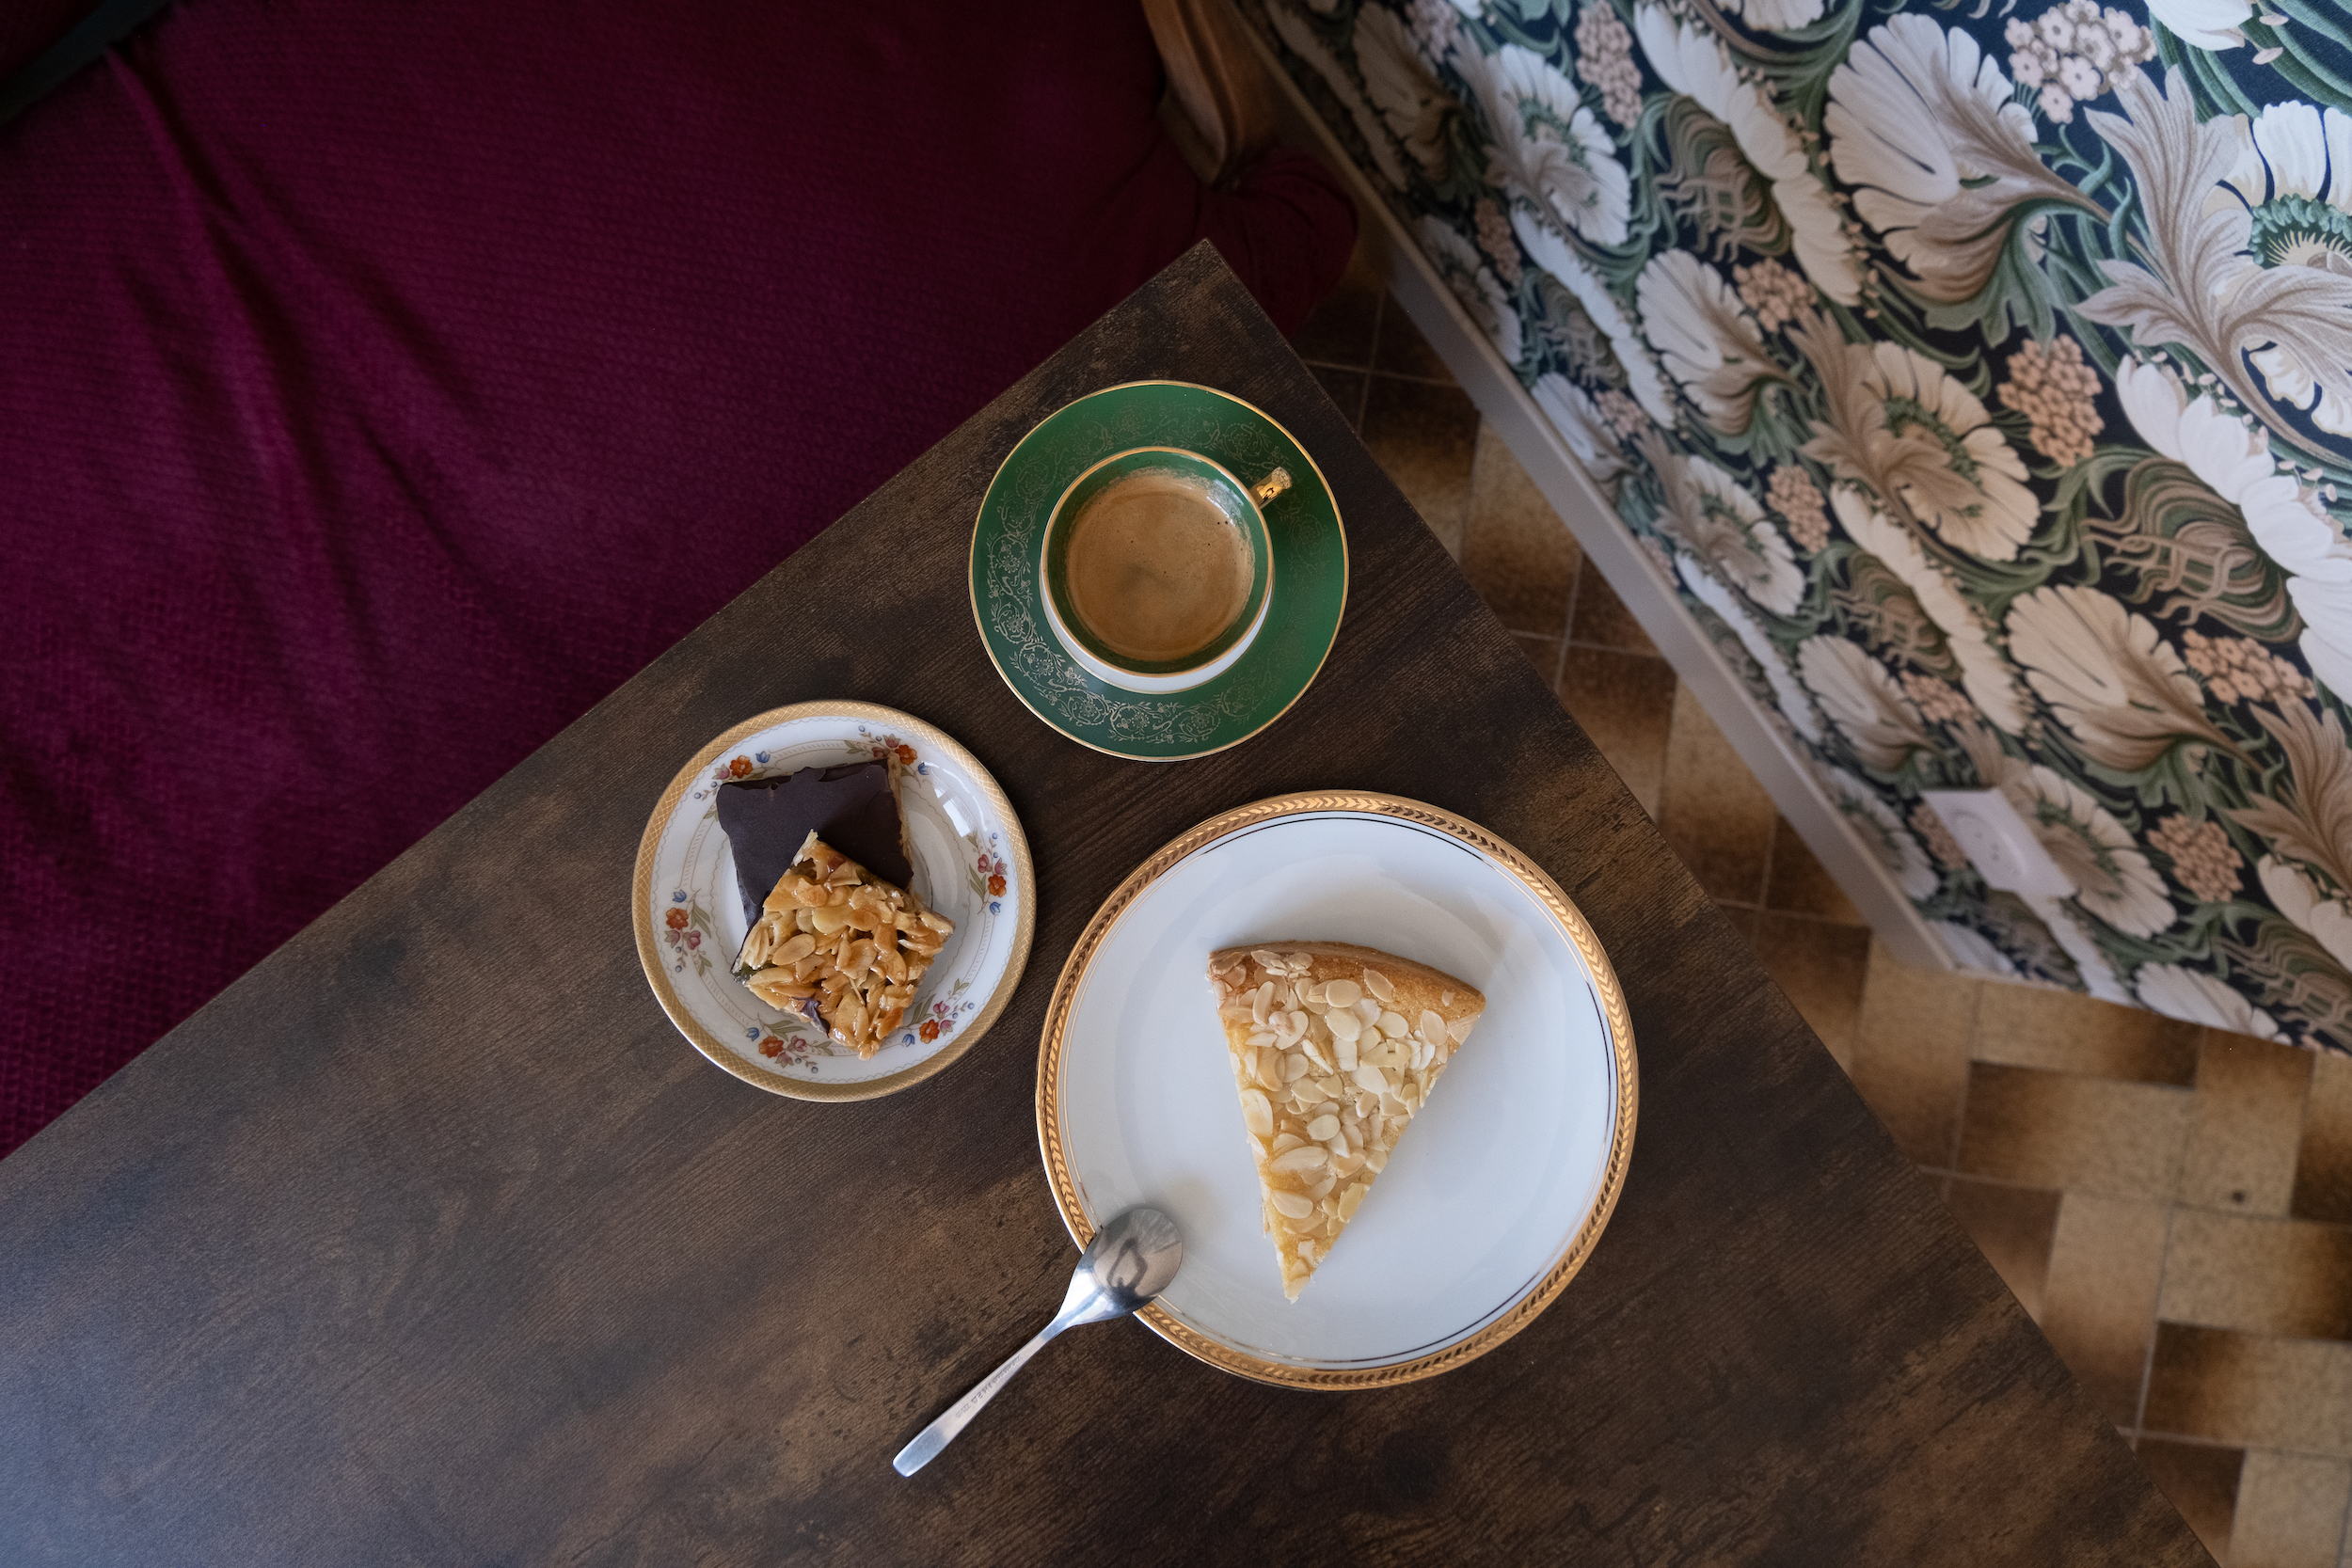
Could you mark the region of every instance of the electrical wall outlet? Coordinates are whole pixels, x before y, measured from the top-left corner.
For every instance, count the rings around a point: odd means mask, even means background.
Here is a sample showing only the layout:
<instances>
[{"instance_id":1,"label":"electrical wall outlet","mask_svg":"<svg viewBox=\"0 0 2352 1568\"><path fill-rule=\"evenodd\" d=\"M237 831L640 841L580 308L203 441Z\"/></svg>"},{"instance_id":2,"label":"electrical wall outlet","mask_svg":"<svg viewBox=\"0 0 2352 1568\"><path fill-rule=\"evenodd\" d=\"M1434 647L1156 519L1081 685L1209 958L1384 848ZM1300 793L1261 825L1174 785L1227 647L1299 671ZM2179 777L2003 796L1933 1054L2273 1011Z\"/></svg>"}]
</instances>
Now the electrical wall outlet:
<instances>
[{"instance_id":1,"label":"electrical wall outlet","mask_svg":"<svg viewBox=\"0 0 2352 1568\"><path fill-rule=\"evenodd\" d=\"M1991 888L2026 895L2065 896L2076 892L2072 879L2049 857L2030 827L2000 791L1928 790L1922 795Z\"/></svg>"}]
</instances>

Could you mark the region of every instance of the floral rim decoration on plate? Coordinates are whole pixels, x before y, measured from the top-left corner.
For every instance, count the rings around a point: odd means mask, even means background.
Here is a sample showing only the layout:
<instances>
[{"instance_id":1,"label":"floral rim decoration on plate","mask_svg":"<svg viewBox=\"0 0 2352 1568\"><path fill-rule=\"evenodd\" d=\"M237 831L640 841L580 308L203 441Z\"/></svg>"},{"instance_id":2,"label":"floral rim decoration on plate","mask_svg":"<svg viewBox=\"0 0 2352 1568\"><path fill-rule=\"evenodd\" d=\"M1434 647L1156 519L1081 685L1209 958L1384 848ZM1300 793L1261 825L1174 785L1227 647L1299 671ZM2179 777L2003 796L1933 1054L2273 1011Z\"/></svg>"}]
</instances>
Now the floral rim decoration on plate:
<instances>
[{"instance_id":1,"label":"floral rim decoration on plate","mask_svg":"<svg viewBox=\"0 0 2352 1568\"><path fill-rule=\"evenodd\" d=\"M1580 974L1600 1037L1600 1058L1585 1064L1607 1091L1606 1133L1593 1132L1590 1195L1575 1210L1559 1248L1493 1301L1417 1348L1365 1361L1260 1354L1231 1327L1214 1332L1170 1309L1174 1291L1136 1315L1153 1331L1201 1361L1245 1377L1283 1386L1332 1390L1386 1387L1448 1371L1493 1349L1528 1325L1553 1301L1591 1256L1622 1192L1638 1117L1639 1085L1630 1016L1621 985L1590 924L1550 876L1517 849L1467 819L1425 803L1369 792L1329 791L1284 796L1236 808L1201 823L1157 850L1109 895L1074 944L1050 999L1041 1042L1036 1105L1041 1153L1057 1207L1074 1241L1083 1248L1095 1233L1083 1164L1088 1139L1073 1137L1073 1101L1100 1092L1073 1079L1073 1041L1124 1038L1119 1031L1073 1031L1095 970L1158 883L1193 866L1220 880L1231 873L1208 863L1218 848L1274 828L1320 819L1369 819L1441 840L1449 863L1466 851L1483 869L1464 886L1508 888L1513 907L1539 911L1535 924L1563 949L1560 961ZM1204 947L1200 956L1201 1039L1216 1119L1198 1135L1215 1138L1230 1115L1236 1179L1254 1196L1257 1179L1241 1148L1241 1109L1226 1104L1232 1086L1222 1037L1207 996ZM1143 1191L1096 1194L1110 1210L1154 1198L1148 1177L1137 1170L1144 1130L1117 1116L1116 1153L1093 1174L1145 1183ZM1179 922L1205 918L1192 893L1178 889ZM1541 1033L1514 1032L1520 1049L1546 1052ZM1110 1079L1133 1093L1150 1092L1124 1068ZM1124 992L1101 1004L1116 1012L1144 1005ZM1506 998L1488 990L1489 1019ZM1205 1299L1219 1303L1219 1282L1211 1280Z\"/></svg>"},{"instance_id":2,"label":"floral rim decoration on plate","mask_svg":"<svg viewBox=\"0 0 2352 1568\"><path fill-rule=\"evenodd\" d=\"M959 1058L1003 1011L1023 972L1034 929L1033 871L1025 834L999 785L971 753L938 729L895 709L864 703L818 702L779 708L746 721L712 740L674 778L654 809L641 844L633 881L632 918L641 962L657 999L680 1032L713 1064L758 1087L793 1098L837 1101L873 1098L922 1081ZM774 1008L751 994L732 974L731 960L746 931L730 848L717 823L716 791L727 783L779 776L803 768L888 757L900 765L900 803L914 854L915 893L957 926L928 974L904 1023L867 1059L834 1042L811 1005L797 1012Z\"/></svg>"},{"instance_id":3,"label":"floral rim decoration on plate","mask_svg":"<svg viewBox=\"0 0 2352 1568\"><path fill-rule=\"evenodd\" d=\"M1118 385L1078 398L1042 420L1017 442L988 486L976 524L969 570L974 614L989 657L1017 697L1053 729L1089 747L1133 760L1171 761L1207 754L1248 740L1287 711L1313 680L1335 640L1346 596L1349 560L1336 501L1319 467L1285 428L1250 404L1213 388L1169 380ZM1045 520L1071 482L1102 458L1129 448L1172 446L1206 456L1249 480L1280 466L1295 476L1290 489L1263 509L1276 563L1274 603L1247 653L1223 673L1181 693L1146 694L1110 686L1085 671L1051 633L1039 582Z\"/></svg>"}]
</instances>

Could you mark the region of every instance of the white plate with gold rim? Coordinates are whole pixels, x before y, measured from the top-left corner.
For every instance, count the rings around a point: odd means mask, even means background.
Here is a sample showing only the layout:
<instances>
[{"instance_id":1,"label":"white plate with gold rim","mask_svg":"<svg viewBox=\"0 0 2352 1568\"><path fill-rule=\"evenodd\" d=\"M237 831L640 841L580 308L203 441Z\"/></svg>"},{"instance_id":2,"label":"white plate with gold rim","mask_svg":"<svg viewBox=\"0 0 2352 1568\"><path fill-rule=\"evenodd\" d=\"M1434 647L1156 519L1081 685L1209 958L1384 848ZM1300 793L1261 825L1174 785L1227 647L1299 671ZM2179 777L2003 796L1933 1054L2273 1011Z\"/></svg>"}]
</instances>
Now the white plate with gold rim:
<instances>
[{"instance_id":1,"label":"white plate with gold rim","mask_svg":"<svg viewBox=\"0 0 2352 1568\"><path fill-rule=\"evenodd\" d=\"M641 841L633 882L632 919L641 960L651 988L670 1019L703 1055L733 1075L772 1093L810 1100L862 1100L894 1092L940 1071L976 1042L1007 1005L1025 965L1034 926L1034 873L1024 832L1000 786L970 752L937 728L893 708L855 702L818 702L771 710L732 727L701 749L663 791ZM820 1022L769 1006L739 984L729 966L747 931L730 846L716 818L716 789L730 780L767 777L895 753L902 763L899 802L909 830L915 894L957 927L927 974L903 1027L866 1060L829 1040Z\"/></svg>"},{"instance_id":2,"label":"white plate with gold rim","mask_svg":"<svg viewBox=\"0 0 2352 1568\"><path fill-rule=\"evenodd\" d=\"M1105 902L1073 949L1050 1004L1041 1052L1037 1106L1041 1154L1063 1219L1082 1247L1101 1220L1140 1202L1168 1211L1184 1229L1186 1258L1174 1286L1140 1316L1158 1333L1211 1365L1273 1384L1315 1388L1379 1387L1447 1370L1498 1345L1549 1306L1590 1254L1623 1186L1638 1100L1631 1028L1621 989L1587 921L1541 868L1474 824L1432 806L1379 795L1328 791L1260 801L1204 822L1147 860ZM1288 939L1353 942L1435 965L1482 990L1488 1007L1298 1302L1284 1300L1226 1047L1204 972L1212 950Z\"/></svg>"}]
</instances>

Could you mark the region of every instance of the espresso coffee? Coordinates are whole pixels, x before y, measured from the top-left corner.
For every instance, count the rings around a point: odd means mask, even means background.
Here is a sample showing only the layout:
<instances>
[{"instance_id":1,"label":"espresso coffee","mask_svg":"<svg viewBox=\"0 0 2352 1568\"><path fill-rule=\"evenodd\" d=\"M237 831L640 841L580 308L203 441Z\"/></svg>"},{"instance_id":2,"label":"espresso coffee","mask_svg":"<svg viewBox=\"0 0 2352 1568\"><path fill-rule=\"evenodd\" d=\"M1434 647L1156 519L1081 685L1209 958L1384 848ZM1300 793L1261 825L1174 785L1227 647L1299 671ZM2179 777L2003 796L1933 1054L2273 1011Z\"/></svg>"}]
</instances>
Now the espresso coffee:
<instances>
[{"instance_id":1,"label":"espresso coffee","mask_svg":"<svg viewBox=\"0 0 2352 1568\"><path fill-rule=\"evenodd\" d=\"M1172 469L1145 469L1108 483L1071 522L1065 562L1069 606L1091 636L1119 657L1139 664L1180 661L1213 643L1239 619L1249 599L1255 568L1248 540L1214 499L1205 483Z\"/></svg>"}]
</instances>

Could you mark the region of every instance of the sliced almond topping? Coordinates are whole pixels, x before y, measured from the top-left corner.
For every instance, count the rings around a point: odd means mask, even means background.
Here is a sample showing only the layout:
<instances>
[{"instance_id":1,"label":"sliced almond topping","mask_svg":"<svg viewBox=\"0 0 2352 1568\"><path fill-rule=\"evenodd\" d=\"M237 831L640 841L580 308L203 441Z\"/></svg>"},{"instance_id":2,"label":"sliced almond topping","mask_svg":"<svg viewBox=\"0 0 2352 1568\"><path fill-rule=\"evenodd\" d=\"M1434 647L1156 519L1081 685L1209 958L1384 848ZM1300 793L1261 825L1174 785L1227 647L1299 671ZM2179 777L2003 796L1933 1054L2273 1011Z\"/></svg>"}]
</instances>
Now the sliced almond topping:
<instances>
[{"instance_id":1,"label":"sliced almond topping","mask_svg":"<svg viewBox=\"0 0 2352 1568\"><path fill-rule=\"evenodd\" d=\"M1325 988L1326 998L1333 1006L1343 1006L1353 1005L1363 995L1362 988L1355 982L1342 979L1328 981Z\"/></svg>"},{"instance_id":2,"label":"sliced almond topping","mask_svg":"<svg viewBox=\"0 0 2352 1568\"><path fill-rule=\"evenodd\" d=\"M1386 1093L1390 1087L1379 1069L1368 1063L1360 1063L1351 1075L1353 1082L1367 1092L1377 1095Z\"/></svg>"},{"instance_id":3,"label":"sliced almond topping","mask_svg":"<svg viewBox=\"0 0 2352 1568\"><path fill-rule=\"evenodd\" d=\"M1314 1203L1305 1196L1285 1190L1276 1189L1269 1193L1270 1201L1280 1213L1292 1219L1306 1219L1313 1211Z\"/></svg>"},{"instance_id":4,"label":"sliced almond topping","mask_svg":"<svg viewBox=\"0 0 2352 1568\"><path fill-rule=\"evenodd\" d=\"M1265 1094L1255 1089L1244 1090L1241 1096L1246 1124L1252 1134L1262 1138L1271 1135L1273 1129L1273 1113L1271 1104Z\"/></svg>"},{"instance_id":5,"label":"sliced almond topping","mask_svg":"<svg viewBox=\"0 0 2352 1568\"><path fill-rule=\"evenodd\" d=\"M1394 987L1386 975L1367 967L1362 974L1363 989L1385 1006L1394 1002Z\"/></svg>"},{"instance_id":6,"label":"sliced almond topping","mask_svg":"<svg viewBox=\"0 0 2352 1568\"><path fill-rule=\"evenodd\" d=\"M1326 1016L1326 1025L1334 1037L1343 1041L1355 1041L1362 1031L1363 1023L1353 1012L1335 1010Z\"/></svg>"},{"instance_id":7,"label":"sliced almond topping","mask_svg":"<svg viewBox=\"0 0 2352 1568\"><path fill-rule=\"evenodd\" d=\"M1329 1161L1328 1151L1318 1144L1304 1143L1276 1154L1269 1163L1272 1169L1281 1173L1298 1175L1322 1169Z\"/></svg>"},{"instance_id":8,"label":"sliced almond topping","mask_svg":"<svg viewBox=\"0 0 2352 1568\"><path fill-rule=\"evenodd\" d=\"M1327 1142L1340 1131L1340 1121L1335 1116L1324 1115L1317 1117L1306 1125L1306 1135L1311 1141Z\"/></svg>"},{"instance_id":9,"label":"sliced almond topping","mask_svg":"<svg viewBox=\"0 0 2352 1568\"><path fill-rule=\"evenodd\" d=\"M1442 1016L1434 1010L1424 1009L1420 1016L1416 1032L1422 1039L1434 1046L1443 1041L1447 1037L1447 1025Z\"/></svg>"},{"instance_id":10,"label":"sliced almond topping","mask_svg":"<svg viewBox=\"0 0 2352 1568\"><path fill-rule=\"evenodd\" d=\"M1294 1082L1307 1075L1311 1069L1311 1065L1302 1053L1288 1053L1283 1055L1282 1075L1286 1082Z\"/></svg>"},{"instance_id":11,"label":"sliced almond topping","mask_svg":"<svg viewBox=\"0 0 2352 1568\"><path fill-rule=\"evenodd\" d=\"M1401 1015L1391 1011L1383 1011L1377 1022L1380 1032L1391 1038L1402 1037L1410 1032L1409 1027Z\"/></svg>"}]
</instances>

